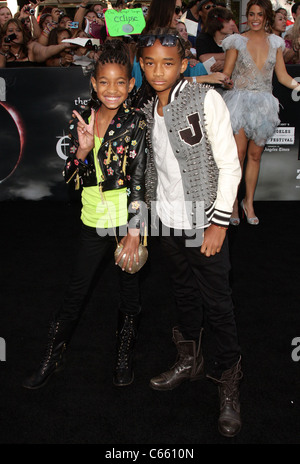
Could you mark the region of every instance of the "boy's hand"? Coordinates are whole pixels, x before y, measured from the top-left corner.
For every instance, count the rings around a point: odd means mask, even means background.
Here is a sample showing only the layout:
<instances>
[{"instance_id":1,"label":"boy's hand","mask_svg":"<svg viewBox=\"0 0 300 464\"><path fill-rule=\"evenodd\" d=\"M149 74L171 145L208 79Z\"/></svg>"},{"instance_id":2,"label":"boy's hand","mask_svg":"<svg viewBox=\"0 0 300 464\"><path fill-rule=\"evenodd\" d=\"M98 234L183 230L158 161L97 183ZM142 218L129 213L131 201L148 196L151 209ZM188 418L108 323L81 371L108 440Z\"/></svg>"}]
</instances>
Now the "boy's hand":
<instances>
[{"instance_id":1,"label":"boy's hand","mask_svg":"<svg viewBox=\"0 0 300 464\"><path fill-rule=\"evenodd\" d=\"M206 257L212 256L220 252L226 235L226 229L220 228L212 223L204 232L204 239L200 250Z\"/></svg>"}]
</instances>

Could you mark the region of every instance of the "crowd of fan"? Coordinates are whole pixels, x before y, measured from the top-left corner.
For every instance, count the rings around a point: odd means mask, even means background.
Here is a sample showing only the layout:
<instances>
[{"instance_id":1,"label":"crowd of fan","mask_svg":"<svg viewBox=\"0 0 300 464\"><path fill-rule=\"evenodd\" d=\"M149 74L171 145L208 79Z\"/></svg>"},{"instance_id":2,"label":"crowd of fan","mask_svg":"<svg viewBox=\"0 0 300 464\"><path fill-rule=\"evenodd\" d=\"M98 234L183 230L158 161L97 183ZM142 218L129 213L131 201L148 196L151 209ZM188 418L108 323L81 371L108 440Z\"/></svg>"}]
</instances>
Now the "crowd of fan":
<instances>
[{"instance_id":1,"label":"crowd of fan","mask_svg":"<svg viewBox=\"0 0 300 464\"><path fill-rule=\"evenodd\" d=\"M0 6L0 67L39 66L56 66L65 67L80 65L88 70L93 64L101 50L100 46L95 46L94 41L86 41L74 43L66 40L77 39L98 39L99 45L109 38L103 12L106 5L100 3L89 5L87 0L83 0L73 15L56 6L41 6L38 1L24 6L13 16L11 12L7 6ZM232 12L222 3L216 3L211 0L193 0L182 10L178 13L177 28L186 43L186 53L192 67L202 63L213 57L214 63L209 71L213 72L222 71L225 56L221 44L226 35L240 32L235 22ZM274 11L274 21L271 32L284 38L286 46L284 57L286 64L300 64L300 2L295 2L292 8L293 23L287 27L287 11L283 8ZM130 8L142 8L147 19L147 6L141 2L118 0L113 8L117 9ZM136 37L126 35L121 38L127 42L134 62ZM188 35L185 19L196 22L198 26L197 35ZM221 23L218 18L222 19Z\"/></svg>"}]
</instances>

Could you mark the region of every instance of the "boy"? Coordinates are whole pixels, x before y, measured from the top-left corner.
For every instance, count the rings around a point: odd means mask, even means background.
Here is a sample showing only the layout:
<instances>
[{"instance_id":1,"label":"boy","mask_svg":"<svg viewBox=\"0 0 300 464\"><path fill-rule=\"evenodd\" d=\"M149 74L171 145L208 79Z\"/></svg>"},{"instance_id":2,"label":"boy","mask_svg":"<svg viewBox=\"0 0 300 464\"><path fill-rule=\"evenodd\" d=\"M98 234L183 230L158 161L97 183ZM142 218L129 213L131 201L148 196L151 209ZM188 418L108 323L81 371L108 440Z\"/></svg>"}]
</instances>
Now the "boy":
<instances>
[{"instance_id":1,"label":"boy","mask_svg":"<svg viewBox=\"0 0 300 464\"><path fill-rule=\"evenodd\" d=\"M171 369L150 381L150 386L157 390L173 390L185 380L195 380L203 375L203 359L201 351L201 338L203 323L203 310L198 298L200 294L207 319L215 334L215 350L213 364L208 375L219 385L220 403L219 432L232 438L240 431L241 425L239 402L239 381L242 376L239 347L229 284L228 273L230 267L226 232L241 175L241 170L228 112L222 97L213 89L195 84L190 84L181 77L188 64L181 39L174 29L160 28L139 37L140 63L148 82L156 92L156 97L143 108L148 121L150 152L147 163L146 176L146 193L147 201L157 215L162 229L161 244L167 256L179 316L178 326L173 329L173 339L178 351L177 361Z\"/></svg>"}]
</instances>

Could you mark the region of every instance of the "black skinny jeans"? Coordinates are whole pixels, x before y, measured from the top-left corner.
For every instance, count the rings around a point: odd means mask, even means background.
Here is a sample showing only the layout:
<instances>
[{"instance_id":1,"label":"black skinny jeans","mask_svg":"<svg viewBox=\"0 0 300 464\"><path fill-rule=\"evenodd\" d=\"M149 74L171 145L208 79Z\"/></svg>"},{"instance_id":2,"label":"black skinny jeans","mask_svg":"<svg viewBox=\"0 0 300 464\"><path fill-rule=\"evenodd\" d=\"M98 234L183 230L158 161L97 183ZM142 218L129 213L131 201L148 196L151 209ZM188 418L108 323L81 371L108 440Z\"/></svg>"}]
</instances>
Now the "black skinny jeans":
<instances>
[{"instance_id":1,"label":"black skinny jeans","mask_svg":"<svg viewBox=\"0 0 300 464\"><path fill-rule=\"evenodd\" d=\"M178 236L171 230L170 236L161 236L160 241L164 252L172 283L178 312L178 326L185 339L191 339L198 340L200 331L203 326L204 315L214 335L214 358L211 363L221 372L231 367L238 361L240 353L229 280L230 263L227 237L220 252L208 258L200 252L200 246L186 247L186 240L192 234Z\"/></svg>"},{"instance_id":2,"label":"black skinny jeans","mask_svg":"<svg viewBox=\"0 0 300 464\"><path fill-rule=\"evenodd\" d=\"M63 304L59 311L56 315L56 319L72 321L73 322L78 321L84 308L85 301L91 288L91 285L96 272L107 252L110 248L112 255L116 245L116 240L112 230L110 235L98 236L96 229L82 224L77 258L71 276L71 280L66 292ZM140 298L139 273L131 274L121 270L120 266L116 266L116 272L118 272L120 280L120 311L126 314L135 315L140 312Z\"/></svg>"}]
</instances>

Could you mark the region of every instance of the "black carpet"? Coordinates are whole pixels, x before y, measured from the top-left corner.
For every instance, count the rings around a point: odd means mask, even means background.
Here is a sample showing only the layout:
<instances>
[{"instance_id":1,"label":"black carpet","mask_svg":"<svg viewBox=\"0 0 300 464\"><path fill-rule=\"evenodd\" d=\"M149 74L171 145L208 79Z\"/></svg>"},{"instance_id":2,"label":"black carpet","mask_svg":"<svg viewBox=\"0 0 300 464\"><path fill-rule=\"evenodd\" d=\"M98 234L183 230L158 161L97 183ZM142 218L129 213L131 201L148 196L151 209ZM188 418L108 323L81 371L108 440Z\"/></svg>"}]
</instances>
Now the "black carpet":
<instances>
[{"instance_id":1,"label":"black carpet","mask_svg":"<svg viewBox=\"0 0 300 464\"><path fill-rule=\"evenodd\" d=\"M229 235L232 266L231 276L237 323L242 350L244 378L241 387L243 429L235 439L227 439L219 435L217 428L218 406L217 387L208 380L188 382L171 392L157 392L149 389L149 379L172 365L175 359L175 350L171 340L171 329L176 320L173 310L173 296L157 239L149 241L149 260L142 272L143 313L136 353L135 381L130 387L113 387L112 380L118 295L116 274L112 259L100 270L99 279L67 352L66 369L54 376L46 387L33 391L22 388L22 380L38 363L43 353L50 315L61 302L76 251L76 240L80 224L78 205L53 202L8 201L0 203L1 219L1 306L0 337L6 341L6 361L0 362L1 372L0 414L1 420L0 444L102 444L105 451L143 446L194 449L201 444L300 444L300 362L292 360L292 341L300 335L299 286L299 202L256 202L256 212L262 223L257 227L250 226L244 220L238 228L230 228Z\"/></svg>"}]
</instances>

